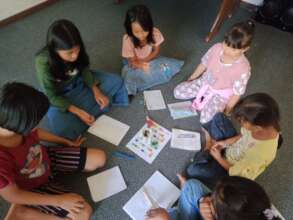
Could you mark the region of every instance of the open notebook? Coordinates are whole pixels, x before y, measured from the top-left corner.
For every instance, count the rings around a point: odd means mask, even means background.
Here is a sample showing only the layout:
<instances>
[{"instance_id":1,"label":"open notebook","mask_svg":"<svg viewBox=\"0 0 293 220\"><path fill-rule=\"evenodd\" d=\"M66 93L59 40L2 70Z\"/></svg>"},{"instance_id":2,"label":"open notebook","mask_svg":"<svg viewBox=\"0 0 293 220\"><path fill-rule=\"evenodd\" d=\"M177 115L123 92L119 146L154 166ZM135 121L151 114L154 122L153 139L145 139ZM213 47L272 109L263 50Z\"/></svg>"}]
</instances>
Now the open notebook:
<instances>
[{"instance_id":1,"label":"open notebook","mask_svg":"<svg viewBox=\"0 0 293 220\"><path fill-rule=\"evenodd\" d=\"M170 208L176 201L180 195L180 190L164 176L158 171L156 171L138 191L134 195L124 206L123 209L133 220L144 220L146 212L150 209L159 207L166 208Z\"/></svg>"}]
</instances>

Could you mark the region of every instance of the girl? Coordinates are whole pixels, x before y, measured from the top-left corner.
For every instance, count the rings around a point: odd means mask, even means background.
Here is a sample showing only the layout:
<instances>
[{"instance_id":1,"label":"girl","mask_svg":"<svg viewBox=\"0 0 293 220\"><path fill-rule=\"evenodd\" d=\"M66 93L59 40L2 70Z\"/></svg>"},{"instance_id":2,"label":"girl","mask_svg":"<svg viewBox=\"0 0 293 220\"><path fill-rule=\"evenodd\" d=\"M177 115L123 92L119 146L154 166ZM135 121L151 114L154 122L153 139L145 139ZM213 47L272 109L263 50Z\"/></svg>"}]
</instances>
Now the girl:
<instances>
[{"instance_id":1,"label":"girl","mask_svg":"<svg viewBox=\"0 0 293 220\"><path fill-rule=\"evenodd\" d=\"M33 220L37 219L48 220L57 220L63 218L75 220L89 220L91 215L91 208L82 196L70 192L54 182L53 173L63 172L69 172L92 171L100 167L104 166L106 158L104 151L96 149L79 147L85 139L79 138L73 141L52 134L40 128L34 129L46 113L49 107L49 103L47 98L44 94L25 84L13 82L15 83L7 83L0 92L0 195L12 205L5 219L8 220ZM65 147L45 147L40 141L56 143Z\"/></svg>"},{"instance_id":2,"label":"girl","mask_svg":"<svg viewBox=\"0 0 293 220\"><path fill-rule=\"evenodd\" d=\"M96 117L109 110L109 103L121 105L128 105L128 97L126 89L121 78L115 74L103 73L98 71L94 72L89 70L89 59L79 32L75 25L71 22L67 20L58 20L51 25L47 34L47 44L38 54L36 58L36 67L38 80L44 92L49 99L51 106L48 113L49 122L51 126L53 133L69 138L76 138L92 124Z\"/></svg>"},{"instance_id":3,"label":"girl","mask_svg":"<svg viewBox=\"0 0 293 220\"><path fill-rule=\"evenodd\" d=\"M237 23L226 34L223 43L218 43L211 47L201 60L201 62L187 81L180 84L175 88L174 93L175 98L180 99L189 99L194 98L193 107L197 110L201 111L200 120L201 123L206 123L212 119L217 112L222 112L229 113L242 95L245 93L246 86L250 76L250 65L244 53L249 50L252 40L254 29L254 25L252 21Z\"/></svg>"},{"instance_id":4,"label":"girl","mask_svg":"<svg viewBox=\"0 0 293 220\"><path fill-rule=\"evenodd\" d=\"M129 95L135 95L137 92L142 91L156 85L168 82L175 74L179 72L184 62L175 59L163 57L159 57L160 50L160 46L163 42L164 38L159 29L154 27L151 15L147 7L143 5L136 5L127 11L126 17L124 25L127 33L123 36L122 57L126 59L125 64L122 70L122 75L124 78L127 90Z\"/></svg>"},{"instance_id":5,"label":"girl","mask_svg":"<svg viewBox=\"0 0 293 220\"><path fill-rule=\"evenodd\" d=\"M199 181L195 179L189 180L186 183L184 179L181 179L182 191L179 201L178 208L169 210L169 214L165 209L160 208L151 210L147 213L147 220L198 220L202 219L209 220L269 220L280 220L281 216L275 208L271 204L268 196L262 187L255 182L245 178L234 176L236 177L226 177L221 179L218 183L214 191L212 192L204 185Z\"/></svg>"},{"instance_id":6,"label":"girl","mask_svg":"<svg viewBox=\"0 0 293 220\"><path fill-rule=\"evenodd\" d=\"M186 168L186 176L199 179L209 186L213 186L221 176L242 176L250 179L254 179L262 173L270 164L275 158L278 146L280 146L282 142L282 138L280 135L280 115L278 105L272 97L263 93L255 93L244 98L238 102L233 110L233 114L235 118L241 125L241 134L228 139L216 142L206 150L196 154L193 162Z\"/></svg>"}]
</instances>

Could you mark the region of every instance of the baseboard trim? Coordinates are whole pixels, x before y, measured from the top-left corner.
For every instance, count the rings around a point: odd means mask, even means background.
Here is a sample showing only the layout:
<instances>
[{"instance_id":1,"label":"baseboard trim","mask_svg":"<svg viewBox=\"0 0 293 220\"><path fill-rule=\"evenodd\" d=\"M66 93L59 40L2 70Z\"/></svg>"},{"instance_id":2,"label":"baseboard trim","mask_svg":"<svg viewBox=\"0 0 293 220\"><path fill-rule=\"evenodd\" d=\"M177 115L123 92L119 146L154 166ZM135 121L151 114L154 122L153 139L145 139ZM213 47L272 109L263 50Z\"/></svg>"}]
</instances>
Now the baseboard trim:
<instances>
[{"instance_id":1,"label":"baseboard trim","mask_svg":"<svg viewBox=\"0 0 293 220\"><path fill-rule=\"evenodd\" d=\"M14 22L23 18L34 13L35 12L44 8L48 6L57 2L59 0L47 0L47 1L40 3L34 6L16 14L12 16L2 20L0 20L0 28Z\"/></svg>"}]
</instances>

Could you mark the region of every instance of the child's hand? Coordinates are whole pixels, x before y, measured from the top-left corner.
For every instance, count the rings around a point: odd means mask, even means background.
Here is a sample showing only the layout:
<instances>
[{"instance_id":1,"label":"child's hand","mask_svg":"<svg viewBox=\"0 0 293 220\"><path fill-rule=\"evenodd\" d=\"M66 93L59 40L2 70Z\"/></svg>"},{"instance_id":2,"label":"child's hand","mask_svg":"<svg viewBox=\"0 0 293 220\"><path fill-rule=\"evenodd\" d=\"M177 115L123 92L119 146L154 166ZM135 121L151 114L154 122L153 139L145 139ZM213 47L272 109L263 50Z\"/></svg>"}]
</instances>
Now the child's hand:
<instances>
[{"instance_id":1,"label":"child's hand","mask_svg":"<svg viewBox=\"0 0 293 220\"><path fill-rule=\"evenodd\" d=\"M103 109L109 105L109 98L103 94L99 93L101 94L95 94L95 98L97 102L100 106L101 109Z\"/></svg>"},{"instance_id":2,"label":"child's hand","mask_svg":"<svg viewBox=\"0 0 293 220\"><path fill-rule=\"evenodd\" d=\"M73 141L69 140L66 142L66 146L71 147L80 147L81 145L86 139L87 138L83 137L80 135L77 139Z\"/></svg>"},{"instance_id":3,"label":"child's hand","mask_svg":"<svg viewBox=\"0 0 293 220\"><path fill-rule=\"evenodd\" d=\"M215 213L214 208L212 204L211 198L210 197L206 197L201 200L203 201L200 201L199 205L200 213L203 219L206 220L214 220L215 218L214 219Z\"/></svg>"},{"instance_id":4,"label":"child's hand","mask_svg":"<svg viewBox=\"0 0 293 220\"><path fill-rule=\"evenodd\" d=\"M95 120L95 118L91 115L89 114L85 111L81 109L79 109L77 113L77 116L85 123L90 126L92 125Z\"/></svg>"},{"instance_id":5,"label":"child's hand","mask_svg":"<svg viewBox=\"0 0 293 220\"><path fill-rule=\"evenodd\" d=\"M152 209L147 212L146 215L145 219L148 220L168 220L170 219L167 211L163 208L155 208L157 209Z\"/></svg>"},{"instance_id":6,"label":"child's hand","mask_svg":"<svg viewBox=\"0 0 293 220\"><path fill-rule=\"evenodd\" d=\"M58 196L58 203L57 205L73 214L78 213L84 208L85 201L82 196L79 195L74 193L67 193Z\"/></svg>"},{"instance_id":7,"label":"child's hand","mask_svg":"<svg viewBox=\"0 0 293 220\"><path fill-rule=\"evenodd\" d=\"M224 149L226 146L225 141L218 141L216 142L215 142L211 148L215 147L219 149L220 150Z\"/></svg>"},{"instance_id":8,"label":"child's hand","mask_svg":"<svg viewBox=\"0 0 293 220\"><path fill-rule=\"evenodd\" d=\"M147 62L141 62L140 67L141 65L141 70L142 68L145 73L149 73L150 69L150 64Z\"/></svg>"},{"instance_id":9,"label":"child's hand","mask_svg":"<svg viewBox=\"0 0 293 220\"><path fill-rule=\"evenodd\" d=\"M214 159L218 160L218 159L222 158L221 151L222 150L218 147L216 146L218 145L214 145L210 150L210 154L212 155Z\"/></svg>"}]
</instances>

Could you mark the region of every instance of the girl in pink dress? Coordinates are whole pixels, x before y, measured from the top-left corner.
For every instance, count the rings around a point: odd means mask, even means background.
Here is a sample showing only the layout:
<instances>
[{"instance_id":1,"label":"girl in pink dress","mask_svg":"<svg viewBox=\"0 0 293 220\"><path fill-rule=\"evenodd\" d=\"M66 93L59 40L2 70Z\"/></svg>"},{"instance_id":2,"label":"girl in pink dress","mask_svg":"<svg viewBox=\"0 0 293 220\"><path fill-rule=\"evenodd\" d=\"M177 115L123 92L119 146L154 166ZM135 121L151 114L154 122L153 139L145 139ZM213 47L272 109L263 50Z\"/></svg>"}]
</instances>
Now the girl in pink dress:
<instances>
[{"instance_id":1,"label":"girl in pink dress","mask_svg":"<svg viewBox=\"0 0 293 220\"><path fill-rule=\"evenodd\" d=\"M217 112L222 112L229 113L238 101L241 95L245 93L247 83L250 77L250 65L244 53L249 50L252 41L254 30L254 24L251 20L235 24L226 34L223 43L218 43L211 47L201 60L201 62L187 81L180 83L174 90L174 96L178 99L190 99L195 98L193 102L193 108L197 110L201 111L200 118L200 123L206 123L210 121Z\"/></svg>"}]
</instances>

